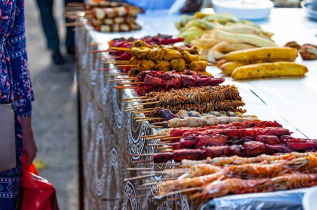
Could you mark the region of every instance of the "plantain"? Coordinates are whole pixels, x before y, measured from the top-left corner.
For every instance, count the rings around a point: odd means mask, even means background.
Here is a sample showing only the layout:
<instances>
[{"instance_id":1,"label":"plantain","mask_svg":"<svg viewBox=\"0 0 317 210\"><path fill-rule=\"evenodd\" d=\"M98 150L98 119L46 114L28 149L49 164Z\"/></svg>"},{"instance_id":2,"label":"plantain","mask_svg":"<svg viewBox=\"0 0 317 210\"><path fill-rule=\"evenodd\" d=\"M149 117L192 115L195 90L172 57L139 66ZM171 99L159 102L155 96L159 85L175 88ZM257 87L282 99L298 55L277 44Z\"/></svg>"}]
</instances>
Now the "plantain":
<instances>
[{"instance_id":1,"label":"plantain","mask_svg":"<svg viewBox=\"0 0 317 210\"><path fill-rule=\"evenodd\" d=\"M230 42L239 42L251 44L260 47L278 47L278 45L272 41L268 39L260 37L256 35L250 34L246 34L232 33L228 32L218 29L216 29L215 32L215 39L217 39Z\"/></svg>"},{"instance_id":2,"label":"plantain","mask_svg":"<svg viewBox=\"0 0 317 210\"><path fill-rule=\"evenodd\" d=\"M239 80L256 78L269 77L290 76L304 76L308 71L307 67L303 65L291 62L276 62L272 63L265 63L255 64L244 66L238 67L233 71L232 75L231 75L234 80Z\"/></svg>"},{"instance_id":3,"label":"plantain","mask_svg":"<svg viewBox=\"0 0 317 210\"><path fill-rule=\"evenodd\" d=\"M284 61L295 60L298 55L298 51L294 48L278 47L263 47L261 48L247 49L245 50L237 51L226 54L225 59L229 61L253 61L260 60L273 61L280 60Z\"/></svg>"},{"instance_id":4,"label":"plantain","mask_svg":"<svg viewBox=\"0 0 317 210\"><path fill-rule=\"evenodd\" d=\"M227 62L223 64L219 67L223 72L224 73L227 75L231 75L234 70L239 67L247 65L246 63L236 62L237 61L233 61L231 62Z\"/></svg>"}]
</instances>

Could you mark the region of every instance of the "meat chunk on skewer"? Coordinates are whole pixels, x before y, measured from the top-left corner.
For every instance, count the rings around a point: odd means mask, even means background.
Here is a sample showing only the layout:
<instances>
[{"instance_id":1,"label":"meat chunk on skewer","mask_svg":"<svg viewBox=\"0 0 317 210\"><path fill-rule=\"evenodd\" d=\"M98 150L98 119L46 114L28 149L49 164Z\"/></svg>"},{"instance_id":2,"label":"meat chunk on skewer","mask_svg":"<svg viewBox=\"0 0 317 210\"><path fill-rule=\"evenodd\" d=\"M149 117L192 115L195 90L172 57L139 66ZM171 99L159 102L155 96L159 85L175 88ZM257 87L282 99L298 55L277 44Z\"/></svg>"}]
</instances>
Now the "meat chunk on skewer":
<instances>
[{"instance_id":1,"label":"meat chunk on skewer","mask_svg":"<svg viewBox=\"0 0 317 210\"><path fill-rule=\"evenodd\" d=\"M255 156L265 153L266 148L264 143L260 142L252 141L248 142L245 142L243 145L243 146L245 149L245 151L246 155L251 156Z\"/></svg>"},{"instance_id":2,"label":"meat chunk on skewer","mask_svg":"<svg viewBox=\"0 0 317 210\"><path fill-rule=\"evenodd\" d=\"M175 162L179 162L185 159L197 160L201 160L206 158L206 152L205 150L193 149L180 149L182 150L177 150L173 152L174 156L174 160Z\"/></svg>"}]
</instances>

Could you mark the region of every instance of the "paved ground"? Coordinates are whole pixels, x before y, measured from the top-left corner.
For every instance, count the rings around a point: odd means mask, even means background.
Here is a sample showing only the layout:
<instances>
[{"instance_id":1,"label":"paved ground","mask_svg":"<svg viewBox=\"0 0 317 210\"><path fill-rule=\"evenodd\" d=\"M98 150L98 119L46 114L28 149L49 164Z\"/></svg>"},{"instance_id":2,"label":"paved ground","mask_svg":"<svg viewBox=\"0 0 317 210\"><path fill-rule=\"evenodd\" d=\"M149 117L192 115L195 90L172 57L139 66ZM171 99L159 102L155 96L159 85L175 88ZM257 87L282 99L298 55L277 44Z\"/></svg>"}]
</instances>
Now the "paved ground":
<instances>
[{"instance_id":1,"label":"paved ground","mask_svg":"<svg viewBox=\"0 0 317 210\"><path fill-rule=\"evenodd\" d=\"M30 1L25 1L26 7L26 18L27 44L29 60L29 64L36 100L33 106L33 126L38 147L38 157L42 158L47 164L46 169L39 171L42 177L46 178L54 185L57 190L58 199L61 210L71 209L78 209L78 200L77 149L77 122L76 99L72 93L74 73L74 64L69 64L62 67L58 67L51 64L50 55L45 46L45 42L38 17L38 9L34 0ZM55 1L57 5L55 5L61 34L64 34L62 14L62 5L63 1Z\"/></svg>"}]
</instances>

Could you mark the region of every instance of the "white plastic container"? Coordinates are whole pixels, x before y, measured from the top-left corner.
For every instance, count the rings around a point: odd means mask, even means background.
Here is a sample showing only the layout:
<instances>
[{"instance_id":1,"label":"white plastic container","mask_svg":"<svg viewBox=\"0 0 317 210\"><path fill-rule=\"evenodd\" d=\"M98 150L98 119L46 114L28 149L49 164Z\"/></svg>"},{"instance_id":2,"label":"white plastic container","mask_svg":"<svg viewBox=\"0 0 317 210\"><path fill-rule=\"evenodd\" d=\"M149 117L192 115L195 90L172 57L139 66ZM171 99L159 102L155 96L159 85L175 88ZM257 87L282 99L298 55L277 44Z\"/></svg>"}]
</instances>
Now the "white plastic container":
<instances>
[{"instance_id":1,"label":"white plastic container","mask_svg":"<svg viewBox=\"0 0 317 210\"><path fill-rule=\"evenodd\" d=\"M213 7L216 13L228 13L233 15L240 19L256 20L257 19L267 19L270 14L271 10L274 6L273 2L269 0L212 0Z\"/></svg>"}]
</instances>

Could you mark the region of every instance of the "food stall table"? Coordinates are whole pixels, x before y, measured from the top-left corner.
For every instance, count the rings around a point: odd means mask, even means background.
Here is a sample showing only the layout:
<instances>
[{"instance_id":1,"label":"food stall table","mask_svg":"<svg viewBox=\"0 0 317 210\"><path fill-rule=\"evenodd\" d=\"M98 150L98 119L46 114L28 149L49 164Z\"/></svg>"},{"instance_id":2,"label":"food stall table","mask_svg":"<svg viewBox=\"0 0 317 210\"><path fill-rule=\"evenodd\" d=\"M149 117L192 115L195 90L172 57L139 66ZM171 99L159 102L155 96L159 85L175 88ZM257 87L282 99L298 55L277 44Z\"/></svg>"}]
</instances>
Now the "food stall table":
<instances>
[{"instance_id":1,"label":"food stall table","mask_svg":"<svg viewBox=\"0 0 317 210\"><path fill-rule=\"evenodd\" d=\"M156 133L148 122L136 122L130 112L124 112L127 104L123 99L137 95L134 90L120 90L113 88L113 82L108 81L114 78L109 76L117 71L99 71L97 70L114 66L107 64L95 54L89 52L96 49L100 50L107 49L107 42L114 38L123 37L134 37L138 38L149 35L164 34L177 35L178 31L174 27L174 23L180 19L180 15L168 15L166 11L155 11L139 15L138 22L143 28L139 31L119 33L100 33L95 31L88 25L77 28L76 35L78 70L78 80L80 103L80 111L81 120L80 125L81 135L82 173L83 177L82 181L83 199L85 209L182 209L197 208L197 206L189 201L185 195L176 195L159 199L154 199L155 191L138 189L139 185L144 184L144 179L125 181L123 179L143 175L138 171L127 170L136 166L131 161L150 160L148 156L131 157L127 155L136 154L153 153L156 149L152 146L147 146L148 142L140 136ZM308 66L309 70L305 78L287 78L265 79L239 82L233 81L227 77L225 84L236 84L246 104L247 114L253 114L264 120L276 120L284 126L294 132L295 136L317 138L317 123L314 109L317 103L317 80L316 61L299 62ZM316 43L317 23L307 19L303 10L299 9L273 9L270 19L256 22L265 30L275 32L274 40L282 46L288 41L295 40L302 44L307 43ZM211 66L207 69L215 76L221 76L221 70ZM148 178L154 181L161 179L161 174ZM169 162L161 169L174 167ZM160 166L153 166L157 169Z\"/></svg>"}]
</instances>

